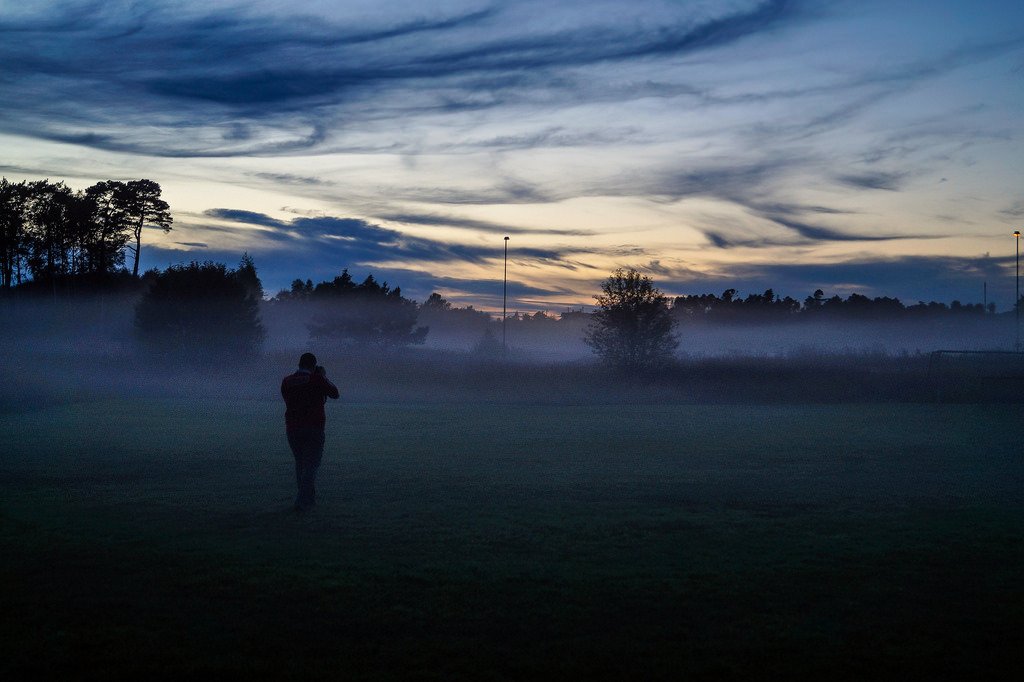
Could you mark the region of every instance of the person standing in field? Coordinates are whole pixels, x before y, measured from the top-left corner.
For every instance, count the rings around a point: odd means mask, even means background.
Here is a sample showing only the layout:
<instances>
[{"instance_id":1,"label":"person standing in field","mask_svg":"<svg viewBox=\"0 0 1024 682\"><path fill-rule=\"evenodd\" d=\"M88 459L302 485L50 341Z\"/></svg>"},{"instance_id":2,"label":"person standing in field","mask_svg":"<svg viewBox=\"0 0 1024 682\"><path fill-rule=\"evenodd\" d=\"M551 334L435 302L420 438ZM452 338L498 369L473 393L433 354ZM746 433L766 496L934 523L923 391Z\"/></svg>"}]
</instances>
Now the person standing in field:
<instances>
[{"instance_id":1,"label":"person standing in field","mask_svg":"<svg viewBox=\"0 0 1024 682\"><path fill-rule=\"evenodd\" d=\"M324 406L327 398L339 399L339 389L327 379L325 369L317 364L317 358L311 353L304 353L299 360L298 371L282 379L281 390L286 406L285 416L287 440L294 456L297 487L295 511L304 511L315 506L315 477L322 458L325 440L325 427L326 419Z\"/></svg>"}]
</instances>

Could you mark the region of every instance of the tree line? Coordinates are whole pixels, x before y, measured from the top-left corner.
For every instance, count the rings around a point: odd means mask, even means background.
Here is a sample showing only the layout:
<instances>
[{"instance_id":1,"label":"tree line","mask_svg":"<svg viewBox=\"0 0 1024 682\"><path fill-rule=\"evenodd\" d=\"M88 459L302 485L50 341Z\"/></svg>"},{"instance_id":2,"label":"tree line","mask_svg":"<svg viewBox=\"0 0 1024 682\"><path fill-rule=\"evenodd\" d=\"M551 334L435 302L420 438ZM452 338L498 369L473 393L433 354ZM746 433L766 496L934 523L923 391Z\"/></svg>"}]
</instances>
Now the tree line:
<instances>
[{"instance_id":1,"label":"tree line","mask_svg":"<svg viewBox=\"0 0 1024 682\"><path fill-rule=\"evenodd\" d=\"M295 279L292 286L267 299L253 259L246 253L235 269L214 262L194 262L149 270L136 280L141 295L134 305L134 327L142 346L162 354L196 357L196 353L215 359L257 354L267 333L260 315L274 309L276 319L285 318L292 329L305 329L309 338L330 345L366 348L391 349L423 344L432 325L448 330L459 329L479 334L478 350L495 357L506 350L493 334L501 323L486 312L453 305L436 291L421 304L402 295L402 288L378 281L371 273L358 283L346 269L334 278L314 284L311 279ZM671 362L679 342L675 330L699 319L826 319L830 315L847 314L877 318L924 313L977 315L987 312L979 305L903 304L896 299L884 297L873 299L860 295L826 298L819 289L802 304L771 292L739 298L731 288L720 297L708 294L668 298L649 277L632 269L618 269L602 282L595 312L570 311L557 318L542 312L507 317L504 324L516 327L563 326L578 334L583 327L584 341L605 363L631 371L647 371Z\"/></svg>"},{"instance_id":2,"label":"tree line","mask_svg":"<svg viewBox=\"0 0 1024 682\"><path fill-rule=\"evenodd\" d=\"M250 356L258 352L266 335L259 309L263 291L253 260L246 253L236 269L229 269L224 264L208 262L173 265L162 271L154 269L144 274L145 292L135 307L135 328L141 345L148 351L169 356L185 354L190 359L196 359L196 351L211 360Z\"/></svg>"},{"instance_id":3,"label":"tree line","mask_svg":"<svg viewBox=\"0 0 1024 682\"><path fill-rule=\"evenodd\" d=\"M788 296L780 297L770 288L762 294L752 293L741 299L736 289L726 289L720 297L712 293L678 296L671 300L672 314L680 320L739 321L771 320L826 317L868 319L916 318L948 314L965 315L995 314L996 304L964 304L956 300L949 304L933 301L906 305L897 298L883 296L873 298L854 292L844 299L837 294L827 298L820 288L801 302Z\"/></svg>"},{"instance_id":4,"label":"tree line","mask_svg":"<svg viewBox=\"0 0 1024 682\"><path fill-rule=\"evenodd\" d=\"M46 180L11 182L3 177L0 181L0 289L7 290L30 283L35 287L52 287L55 292L58 284L88 286L97 286L127 275L125 264L126 253L132 256L131 277L138 278L143 232L147 227L169 231L173 222L168 205L161 197L161 188L158 183L145 179L126 181L103 180L83 190L73 190L63 183Z\"/></svg>"},{"instance_id":5,"label":"tree line","mask_svg":"<svg viewBox=\"0 0 1024 682\"><path fill-rule=\"evenodd\" d=\"M429 327L417 324L421 306L402 295L400 288L379 281L371 274L358 284L345 269L334 279L314 284L310 281L295 280L292 286L267 301L253 259L245 253L236 269L214 262L193 262L147 271L142 278L144 292L135 308L135 329L145 349L167 356L183 354L193 360L197 351L207 358L220 361L228 357L246 357L258 352L266 335L260 306L268 306L288 318L297 328L305 327L309 338L332 344L367 348L390 349L424 343Z\"/></svg>"},{"instance_id":6,"label":"tree line","mask_svg":"<svg viewBox=\"0 0 1024 682\"><path fill-rule=\"evenodd\" d=\"M420 306L414 301L403 296L400 287L391 287L386 281L381 283L371 274L358 284L345 268L336 278L313 285L312 280L294 279L290 290L281 290L271 302L279 306L301 306L307 309L309 319L307 326L311 338L331 340L358 345L390 348L424 343L429 327L417 325Z\"/></svg>"}]
</instances>

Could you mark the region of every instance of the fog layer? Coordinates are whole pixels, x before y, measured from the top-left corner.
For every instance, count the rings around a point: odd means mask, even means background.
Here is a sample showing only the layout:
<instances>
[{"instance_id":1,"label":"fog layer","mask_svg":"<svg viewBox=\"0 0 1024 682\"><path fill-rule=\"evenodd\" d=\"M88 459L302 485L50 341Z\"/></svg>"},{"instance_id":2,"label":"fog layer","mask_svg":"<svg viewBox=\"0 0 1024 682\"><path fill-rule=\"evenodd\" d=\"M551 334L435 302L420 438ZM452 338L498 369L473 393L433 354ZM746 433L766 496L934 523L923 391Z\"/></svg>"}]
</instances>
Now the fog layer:
<instances>
[{"instance_id":1,"label":"fog layer","mask_svg":"<svg viewBox=\"0 0 1024 682\"><path fill-rule=\"evenodd\" d=\"M267 333L260 352L250 357L225 358L217 349L191 345L153 350L138 344L134 324L135 297L105 297L62 300L20 298L1 301L3 370L0 409L23 409L33 404L139 396L277 400L280 377L293 370L299 353L313 351L342 390L344 400L401 402L482 400L526 402L766 401L935 400L1017 400L1024 369L1016 355L946 355L937 367L932 351L1010 351L1015 343L1015 318L1010 314L949 316L935 319L857 321L851 320L801 320L789 322L739 323L682 322L675 330L680 342L677 363L652 374L630 377L598 363L582 339L590 319L585 315L512 317L503 325L486 314L421 315L417 323L429 328L423 344L397 348L370 347L328 339L311 339L303 309L264 302L259 313Z\"/></svg>"}]
</instances>

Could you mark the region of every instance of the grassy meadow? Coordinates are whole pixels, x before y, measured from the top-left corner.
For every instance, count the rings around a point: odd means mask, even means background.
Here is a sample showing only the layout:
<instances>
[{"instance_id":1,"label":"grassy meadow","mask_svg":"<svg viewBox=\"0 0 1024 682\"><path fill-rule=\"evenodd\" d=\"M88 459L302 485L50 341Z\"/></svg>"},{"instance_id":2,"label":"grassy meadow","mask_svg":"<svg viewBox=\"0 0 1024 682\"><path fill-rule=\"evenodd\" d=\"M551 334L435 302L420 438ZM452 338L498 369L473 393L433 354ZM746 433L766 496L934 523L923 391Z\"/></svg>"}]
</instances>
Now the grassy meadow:
<instances>
[{"instance_id":1,"label":"grassy meadow","mask_svg":"<svg viewBox=\"0 0 1024 682\"><path fill-rule=\"evenodd\" d=\"M313 679L614 677L641 679L803 678L836 679L906 676L952 679L997 679L1024 665L1024 464L1020 405L856 404L648 404L527 406L480 403L331 403L326 452L318 480L320 507L304 516L291 511L294 477L277 400L138 397L8 408L0 414L3 452L0 462L0 674L159 678L231 672L282 679Z\"/></svg>"}]
</instances>

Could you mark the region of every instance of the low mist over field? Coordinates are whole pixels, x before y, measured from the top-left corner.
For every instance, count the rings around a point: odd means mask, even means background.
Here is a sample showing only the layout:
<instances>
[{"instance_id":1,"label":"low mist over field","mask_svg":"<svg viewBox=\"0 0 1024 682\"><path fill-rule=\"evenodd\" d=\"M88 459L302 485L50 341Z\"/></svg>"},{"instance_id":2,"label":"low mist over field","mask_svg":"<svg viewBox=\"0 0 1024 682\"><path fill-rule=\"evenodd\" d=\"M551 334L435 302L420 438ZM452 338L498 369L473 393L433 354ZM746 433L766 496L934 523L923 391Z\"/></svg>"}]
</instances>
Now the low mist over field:
<instances>
[{"instance_id":1,"label":"low mist over field","mask_svg":"<svg viewBox=\"0 0 1024 682\"><path fill-rule=\"evenodd\" d=\"M504 330L508 351L502 351L502 323L480 312L421 310L416 323L428 328L422 344L390 348L326 339L311 339L308 324L317 311L264 300L258 311L266 334L256 354L235 357L218 348L192 343L154 349L141 343L135 324L136 295L51 300L46 297L15 297L0 303L7 326L1 344L5 359L3 403L8 409L37 400L48 402L125 395L236 396L276 400L279 377L293 369L300 353L314 350L349 399L402 401L477 400L606 402L624 400L810 400L819 401L932 399L927 382L935 378L931 351L999 351L1013 347L1014 317L1006 314L949 314L928 319L851 320L809 319L722 322L680 319L673 331L679 342L673 363L652 374L629 375L603 363L583 340L592 318L582 313L509 317ZM1015 375L1021 364L1009 356L987 355L971 360L963 377L966 356L951 356L943 363L956 382ZM1004 385L992 388L1003 396Z\"/></svg>"},{"instance_id":2,"label":"low mist over field","mask_svg":"<svg viewBox=\"0 0 1024 682\"><path fill-rule=\"evenodd\" d=\"M920 320L803 320L748 323L682 322L673 330L680 342L679 357L760 356L791 356L803 353L842 354L915 354L941 350L1013 350L1015 320L1012 313ZM137 298L85 298L55 302L40 297L0 302L6 330L0 342L12 352L64 351L109 353L137 351L133 317ZM561 320L558 312L547 312L539 321L510 316L506 328L509 351L520 362L592 360L594 354L582 341L590 320L586 314L573 313ZM418 317L429 329L423 348L458 353L473 352L488 329L501 344L501 321L485 313L468 321L427 314ZM267 333L264 343L266 352L296 351L316 344L327 348L332 344L310 340L308 311L290 312L271 302L262 303L259 314ZM203 348L186 349L201 357Z\"/></svg>"}]
</instances>

